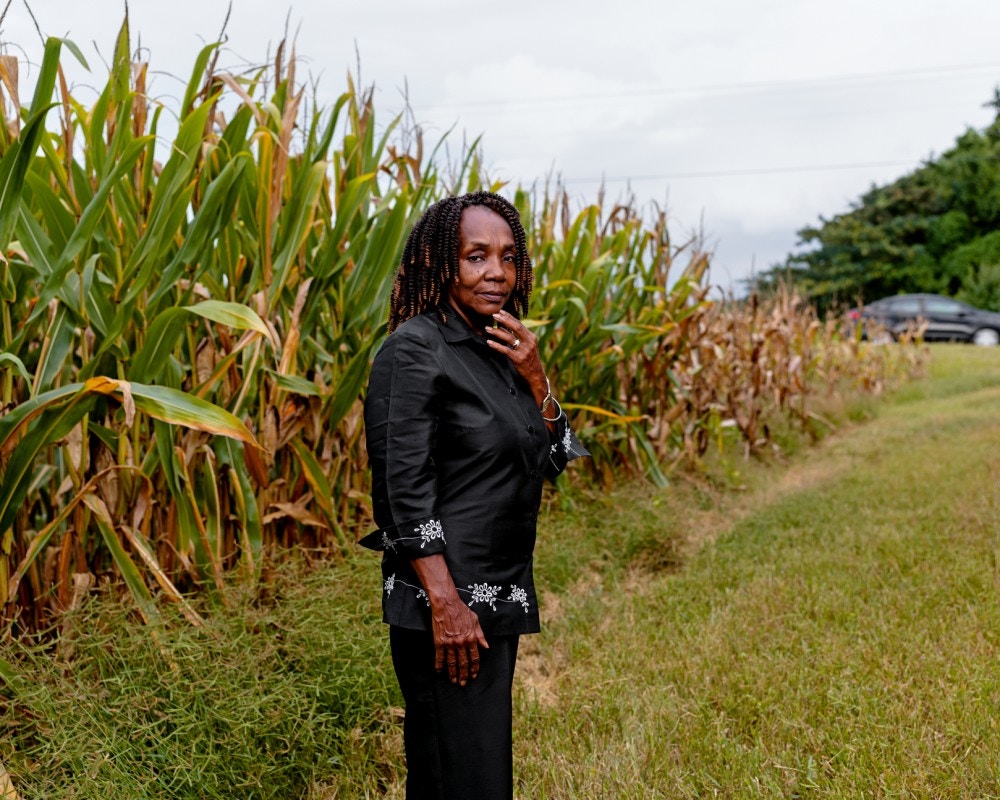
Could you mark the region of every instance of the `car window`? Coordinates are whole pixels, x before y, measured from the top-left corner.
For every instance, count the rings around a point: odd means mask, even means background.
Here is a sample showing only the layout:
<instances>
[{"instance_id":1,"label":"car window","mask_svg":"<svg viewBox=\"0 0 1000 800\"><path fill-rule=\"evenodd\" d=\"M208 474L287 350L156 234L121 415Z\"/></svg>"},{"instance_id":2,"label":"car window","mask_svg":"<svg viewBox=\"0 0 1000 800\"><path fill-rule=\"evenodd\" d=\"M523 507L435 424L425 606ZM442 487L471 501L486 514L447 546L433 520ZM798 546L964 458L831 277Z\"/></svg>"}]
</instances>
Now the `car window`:
<instances>
[{"instance_id":1,"label":"car window","mask_svg":"<svg viewBox=\"0 0 1000 800\"><path fill-rule=\"evenodd\" d=\"M948 299L935 299L927 298L926 303L927 314L956 314L966 310L962 304Z\"/></svg>"},{"instance_id":2,"label":"car window","mask_svg":"<svg viewBox=\"0 0 1000 800\"><path fill-rule=\"evenodd\" d=\"M919 300L915 299L893 299L888 303L888 307L892 314L903 316L918 316L922 313Z\"/></svg>"}]
</instances>

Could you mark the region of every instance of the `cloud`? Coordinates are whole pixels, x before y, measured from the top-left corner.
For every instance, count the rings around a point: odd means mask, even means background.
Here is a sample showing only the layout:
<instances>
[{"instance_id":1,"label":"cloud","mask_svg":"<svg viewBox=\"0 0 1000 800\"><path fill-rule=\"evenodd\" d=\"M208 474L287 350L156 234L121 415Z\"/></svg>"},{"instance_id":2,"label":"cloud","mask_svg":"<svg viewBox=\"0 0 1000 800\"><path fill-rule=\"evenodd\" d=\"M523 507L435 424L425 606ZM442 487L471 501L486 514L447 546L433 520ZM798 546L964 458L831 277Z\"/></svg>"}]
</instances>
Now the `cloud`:
<instances>
[{"instance_id":1,"label":"cloud","mask_svg":"<svg viewBox=\"0 0 1000 800\"><path fill-rule=\"evenodd\" d=\"M502 4L470 4L461 0L373 0L337 4L324 0L296 0L294 6L262 0L238 0L233 7L224 59L228 64L261 63L282 37L288 19L305 74L320 75L320 100L329 104L344 88L344 73L355 68L357 46L364 83L375 82L377 116L385 123L401 110L404 81L414 110L432 140L457 123L453 143L482 132L485 161L499 177L529 185L556 169L580 203L594 199L600 176L628 180L639 202L668 200L679 231L705 226L716 243L719 269L737 277L785 255L800 227L839 212L875 182L888 182L934 152L946 150L967 126L984 127L993 115L982 107L1000 78L995 32L1000 26L1000 5L994 0L838 0L702 0L696 4L646 0L510 0ZM199 49L218 34L227 5L199 0L131 0L132 29L150 51L152 67L180 78L156 77L157 91L180 93ZM101 73L92 42L109 55L122 11L119 0L49 0L32 5L45 33L73 37ZM4 22L3 40L23 47L37 64L42 49L27 13L15 3ZM846 166L900 160L904 165L859 168ZM629 184L615 179L607 187L612 198ZM768 170L819 166L835 168L786 172Z\"/></svg>"}]
</instances>

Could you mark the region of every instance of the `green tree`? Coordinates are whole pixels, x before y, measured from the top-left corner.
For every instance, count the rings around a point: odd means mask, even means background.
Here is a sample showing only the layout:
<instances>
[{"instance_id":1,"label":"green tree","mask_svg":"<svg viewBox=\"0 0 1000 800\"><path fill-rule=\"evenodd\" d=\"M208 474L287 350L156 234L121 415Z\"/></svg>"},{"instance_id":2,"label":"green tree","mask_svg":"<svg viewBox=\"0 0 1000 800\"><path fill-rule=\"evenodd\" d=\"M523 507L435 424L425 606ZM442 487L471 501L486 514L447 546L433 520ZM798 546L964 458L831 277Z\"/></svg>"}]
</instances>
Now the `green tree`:
<instances>
[{"instance_id":1,"label":"green tree","mask_svg":"<svg viewBox=\"0 0 1000 800\"><path fill-rule=\"evenodd\" d=\"M990 289L994 265L1000 265L1000 88L988 106L999 112L993 123L981 131L970 129L961 135L951 149L886 186L874 186L851 205L850 210L799 230L799 251L756 279L756 288L764 291L789 278L821 308L874 300L882 296L905 292L931 292L975 298L977 304L1000 308Z\"/></svg>"}]
</instances>

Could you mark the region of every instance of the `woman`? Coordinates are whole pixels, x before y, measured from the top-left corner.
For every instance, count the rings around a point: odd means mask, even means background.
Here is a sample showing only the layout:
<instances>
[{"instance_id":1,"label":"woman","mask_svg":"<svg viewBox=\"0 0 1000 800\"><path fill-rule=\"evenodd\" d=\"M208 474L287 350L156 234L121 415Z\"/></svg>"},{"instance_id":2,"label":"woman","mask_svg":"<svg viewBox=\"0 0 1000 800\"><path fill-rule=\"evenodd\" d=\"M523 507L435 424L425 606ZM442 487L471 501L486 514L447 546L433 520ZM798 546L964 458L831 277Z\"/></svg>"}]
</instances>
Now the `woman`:
<instances>
[{"instance_id":1,"label":"woman","mask_svg":"<svg viewBox=\"0 0 1000 800\"><path fill-rule=\"evenodd\" d=\"M383 551L383 613L389 626L393 664L406 704L404 735L408 769L406 798L512 798L511 688L519 635L540 629L531 566L543 476L553 480L571 459L587 454L570 430L541 365L536 338L518 318L527 312L533 277L523 229L516 208L496 194L481 192L445 199L430 207L410 233L393 288L387 340L374 359L365 408L367 445L373 476L373 510L378 529L361 543Z\"/></svg>"}]
</instances>

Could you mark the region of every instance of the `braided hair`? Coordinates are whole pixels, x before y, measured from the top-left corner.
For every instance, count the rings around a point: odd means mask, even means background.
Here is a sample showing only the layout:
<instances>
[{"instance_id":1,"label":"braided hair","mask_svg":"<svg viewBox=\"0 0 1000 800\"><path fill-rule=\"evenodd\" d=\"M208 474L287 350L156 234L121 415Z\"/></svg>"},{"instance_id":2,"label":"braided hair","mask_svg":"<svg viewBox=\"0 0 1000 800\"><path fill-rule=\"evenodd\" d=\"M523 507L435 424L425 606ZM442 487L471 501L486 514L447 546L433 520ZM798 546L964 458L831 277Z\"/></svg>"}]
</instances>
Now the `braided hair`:
<instances>
[{"instance_id":1,"label":"braided hair","mask_svg":"<svg viewBox=\"0 0 1000 800\"><path fill-rule=\"evenodd\" d=\"M403 322L428 310L439 307L446 297L445 287L457 277L459 268L460 226L462 212L468 207L483 206L499 214L509 225L515 240L514 262L516 269L515 285L504 309L518 317L527 313L533 278L531 260L527 252L526 235L517 210L509 201L493 193L480 191L460 196L447 197L430 206L413 228L407 240L393 286L387 332L391 333Z\"/></svg>"}]
</instances>

